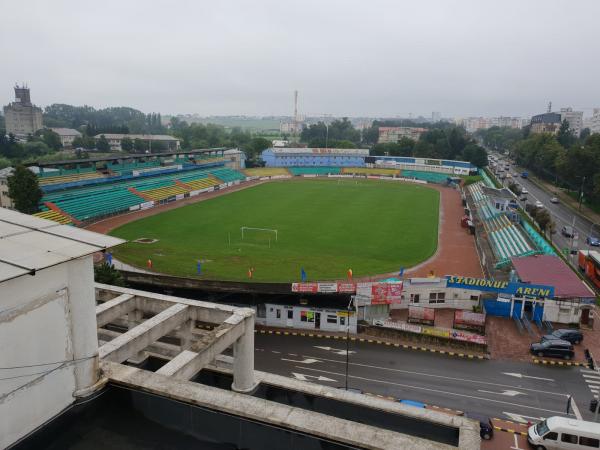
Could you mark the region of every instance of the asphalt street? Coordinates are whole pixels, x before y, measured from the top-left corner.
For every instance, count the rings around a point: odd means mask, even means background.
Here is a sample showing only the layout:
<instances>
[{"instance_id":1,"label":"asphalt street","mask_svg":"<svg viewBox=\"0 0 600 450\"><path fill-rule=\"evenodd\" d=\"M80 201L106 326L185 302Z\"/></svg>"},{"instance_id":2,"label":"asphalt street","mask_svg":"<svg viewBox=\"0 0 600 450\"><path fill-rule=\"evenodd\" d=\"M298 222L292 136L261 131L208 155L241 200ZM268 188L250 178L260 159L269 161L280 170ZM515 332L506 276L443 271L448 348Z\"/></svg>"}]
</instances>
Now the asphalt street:
<instances>
[{"instance_id":1,"label":"asphalt street","mask_svg":"<svg viewBox=\"0 0 600 450\"><path fill-rule=\"evenodd\" d=\"M555 195L540 188L528 179L524 179L520 177L521 173L529 170L511 164L509 172L513 175L513 180L529 191L527 202L521 202L524 208L524 203L536 204L534 203L539 200L550 213L556 225L556 233L552 237L553 242L561 249L599 249L586 244L586 238L592 234L600 238L600 224L594 224L589 220L576 214L569 208L561 203L555 204L549 201ZM574 226L576 233L576 237L572 239L566 237L561 234L561 230L563 226ZM577 264L576 257L572 257L572 263ZM504 179L504 184L508 186L508 181ZM505 157L502 161L506 161Z\"/></svg>"},{"instance_id":2,"label":"asphalt street","mask_svg":"<svg viewBox=\"0 0 600 450\"><path fill-rule=\"evenodd\" d=\"M583 377L587 370L579 367L559 367L507 361L476 360L460 358L370 343L351 342L349 346L348 386L365 392L402 399L408 399L455 410L475 412L498 418L521 422L534 421L557 415L593 419L587 408L592 394ZM307 381L343 388L345 384L346 356L346 342L339 340L295 336L256 334L255 369ZM566 409L569 396L573 397L574 408L566 415Z\"/></svg>"}]
</instances>

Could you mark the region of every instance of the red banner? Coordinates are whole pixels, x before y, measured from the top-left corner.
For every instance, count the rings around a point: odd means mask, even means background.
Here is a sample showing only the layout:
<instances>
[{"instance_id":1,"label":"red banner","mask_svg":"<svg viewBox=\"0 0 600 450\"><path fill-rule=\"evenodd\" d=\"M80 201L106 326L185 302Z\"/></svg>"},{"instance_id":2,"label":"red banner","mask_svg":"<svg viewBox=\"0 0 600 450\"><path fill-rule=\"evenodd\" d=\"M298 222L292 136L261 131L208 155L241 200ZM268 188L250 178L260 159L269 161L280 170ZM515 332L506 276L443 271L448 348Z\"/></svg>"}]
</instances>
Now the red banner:
<instances>
[{"instance_id":1,"label":"red banner","mask_svg":"<svg viewBox=\"0 0 600 450\"><path fill-rule=\"evenodd\" d=\"M356 291L356 284L352 283L342 282L338 282L337 289L339 293L355 293Z\"/></svg>"},{"instance_id":2,"label":"red banner","mask_svg":"<svg viewBox=\"0 0 600 450\"><path fill-rule=\"evenodd\" d=\"M292 283L292 292L305 293L317 293L318 291L318 283Z\"/></svg>"},{"instance_id":3,"label":"red banner","mask_svg":"<svg viewBox=\"0 0 600 450\"><path fill-rule=\"evenodd\" d=\"M401 296L403 287L403 283L373 283L371 287L371 304L380 304L401 303Z\"/></svg>"}]
</instances>

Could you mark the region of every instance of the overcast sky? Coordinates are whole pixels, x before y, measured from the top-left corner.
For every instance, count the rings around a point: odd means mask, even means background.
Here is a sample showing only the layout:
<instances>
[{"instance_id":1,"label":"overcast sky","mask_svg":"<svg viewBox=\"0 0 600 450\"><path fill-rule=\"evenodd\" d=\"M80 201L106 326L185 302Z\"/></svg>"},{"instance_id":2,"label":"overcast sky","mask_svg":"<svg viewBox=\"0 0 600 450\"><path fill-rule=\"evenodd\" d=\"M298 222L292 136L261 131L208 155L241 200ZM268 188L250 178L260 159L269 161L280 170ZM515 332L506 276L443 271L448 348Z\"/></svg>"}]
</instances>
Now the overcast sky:
<instances>
[{"instance_id":1,"label":"overcast sky","mask_svg":"<svg viewBox=\"0 0 600 450\"><path fill-rule=\"evenodd\" d=\"M480 115L527 115L544 111L550 99L555 107L572 106L590 116L592 107L600 105L600 39L598 35L600 0L412 0L408 1L348 0L253 0L174 0L30 1L0 0L0 104L12 102L14 82L26 82L30 86L34 103L43 106L53 103L100 106L130 106L149 112L213 115L291 115L293 108L293 90L298 89L300 113L363 116L429 115L440 110L445 117Z\"/></svg>"}]
</instances>

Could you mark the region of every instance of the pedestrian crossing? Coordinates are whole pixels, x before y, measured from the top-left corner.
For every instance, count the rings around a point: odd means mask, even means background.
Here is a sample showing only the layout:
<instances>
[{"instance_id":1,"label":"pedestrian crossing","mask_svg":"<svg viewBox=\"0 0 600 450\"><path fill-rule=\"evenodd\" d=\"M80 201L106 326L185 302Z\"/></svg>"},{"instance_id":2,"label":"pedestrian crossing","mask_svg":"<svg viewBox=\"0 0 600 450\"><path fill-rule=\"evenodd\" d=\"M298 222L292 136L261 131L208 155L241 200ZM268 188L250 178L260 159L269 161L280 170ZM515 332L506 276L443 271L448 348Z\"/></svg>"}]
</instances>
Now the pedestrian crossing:
<instances>
[{"instance_id":1,"label":"pedestrian crossing","mask_svg":"<svg viewBox=\"0 0 600 450\"><path fill-rule=\"evenodd\" d=\"M600 393L600 371L596 371L587 369L580 369L583 377L587 384L591 392L593 393L594 397L598 398Z\"/></svg>"}]
</instances>

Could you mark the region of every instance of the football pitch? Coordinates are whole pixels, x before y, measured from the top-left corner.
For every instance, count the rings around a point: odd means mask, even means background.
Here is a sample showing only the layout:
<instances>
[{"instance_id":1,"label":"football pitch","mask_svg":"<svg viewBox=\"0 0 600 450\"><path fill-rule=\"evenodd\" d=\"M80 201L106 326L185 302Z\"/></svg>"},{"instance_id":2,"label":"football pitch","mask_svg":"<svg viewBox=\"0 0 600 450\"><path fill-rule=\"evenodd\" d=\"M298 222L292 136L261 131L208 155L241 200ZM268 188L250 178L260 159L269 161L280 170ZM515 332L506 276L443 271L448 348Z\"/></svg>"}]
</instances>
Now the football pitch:
<instances>
[{"instance_id":1,"label":"football pitch","mask_svg":"<svg viewBox=\"0 0 600 450\"><path fill-rule=\"evenodd\" d=\"M114 254L119 260L143 268L151 258L154 271L174 275L199 277L205 279L247 281L252 267L252 281L275 282L300 281L302 267L309 281L346 278L348 269L352 269L355 278L398 271L402 267L408 268L430 257L436 251L438 234L439 192L424 186L373 180L335 179L331 180L306 180L274 181L207 200L128 223L109 233L130 241L114 250ZM142 238L157 240L152 243L132 242Z\"/></svg>"}]
</instances>

